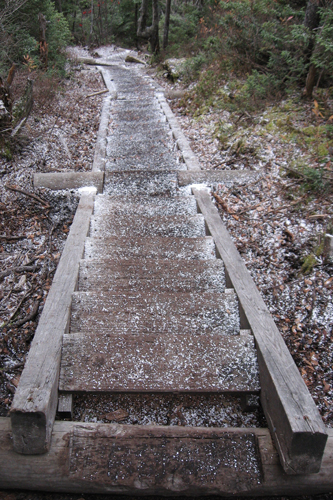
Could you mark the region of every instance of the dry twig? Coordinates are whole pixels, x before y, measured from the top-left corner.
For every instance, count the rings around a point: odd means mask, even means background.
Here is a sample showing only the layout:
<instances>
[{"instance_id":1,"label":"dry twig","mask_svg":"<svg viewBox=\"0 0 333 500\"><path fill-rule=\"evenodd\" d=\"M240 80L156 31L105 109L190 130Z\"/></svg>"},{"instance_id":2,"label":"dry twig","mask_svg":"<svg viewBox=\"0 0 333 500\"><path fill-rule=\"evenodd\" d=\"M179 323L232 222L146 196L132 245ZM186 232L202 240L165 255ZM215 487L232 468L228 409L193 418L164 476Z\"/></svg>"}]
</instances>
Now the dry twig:
<instances>
[{"instance_id":1,"label":"dry twig","mask_svg":"<svg viewBox=\"0 0 333 500\"><path fill-rule=\"evenodd\" d=\"M44 205L45 208L50 208L50 205L45 201L36 195L32 193L30 193L22 189L18 188L15 186L13 186L5 185L5 188L14 192L17 192L22 194L35 200L41 204Z\"/></svg>"}]
</instances>

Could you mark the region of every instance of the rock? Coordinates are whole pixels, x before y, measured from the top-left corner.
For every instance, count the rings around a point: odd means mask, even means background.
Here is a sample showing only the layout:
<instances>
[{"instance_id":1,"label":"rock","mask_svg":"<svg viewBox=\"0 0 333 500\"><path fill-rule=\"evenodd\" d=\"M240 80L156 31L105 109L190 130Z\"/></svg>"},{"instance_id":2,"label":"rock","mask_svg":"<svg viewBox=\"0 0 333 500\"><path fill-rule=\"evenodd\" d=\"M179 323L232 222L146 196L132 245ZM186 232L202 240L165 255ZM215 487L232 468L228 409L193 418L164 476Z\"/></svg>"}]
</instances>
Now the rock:
<instances>
[{"instance_id":1,"label":"rock","mask_svg":"<svg viewBox=\"0 0 333 500\"><path fill-rule=\"evenodd\" d=\"M132 63L136 63L145 65L145 62L131 55L127 55L125 59L125 62Z\"/></svg>"},{"instance_id":2,"label":"rock","mask_svg":"<svg viewBox=\"0 0 333 500\"><path fill-rule=\"evenodd\" d=\"M186 62L186 58L182 58L178 59L172 58L174 59L167 59L163 64L163 68L167 70L168 76L170 78L174 81L178 79L184 71L184 67Z\"/></svg>"}]
</instances>

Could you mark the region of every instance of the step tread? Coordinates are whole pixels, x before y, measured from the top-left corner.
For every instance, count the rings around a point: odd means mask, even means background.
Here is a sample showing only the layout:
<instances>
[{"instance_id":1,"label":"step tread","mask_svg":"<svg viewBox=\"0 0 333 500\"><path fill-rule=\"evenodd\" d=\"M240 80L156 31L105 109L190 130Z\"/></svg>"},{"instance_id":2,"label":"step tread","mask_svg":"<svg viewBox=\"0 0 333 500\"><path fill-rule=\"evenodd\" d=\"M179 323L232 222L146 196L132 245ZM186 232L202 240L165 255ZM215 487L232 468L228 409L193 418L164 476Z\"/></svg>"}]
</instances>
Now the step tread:
<instances>
[{"instance_id":1,"label":"step tread","mask_svg":"<svg viewBox=\"0 0 333 500\"><path fill-rule=\"evenodd\" d=\"M117 391L158 392L258 392L259 386L257 361L253 337L248 335L233 337L222 337L218 335L202 336L187 334L176 336L172 334L151 334L144 337L130 333L125 335L93 336L83 332L64 335L60 379L60 391L113 392Z\"/></svg>"},{"instance_id":2,"label":"step tread","mask_svg":"<svg viewBox=\"0 0 333 500\"><path fill-rule=\"evenodd\" d=\"M131 289L161 292L170 291L188 292L195 291L202 291L212 289L223 293L225 288L224 266L221 260L194 261L179 259L175 260L163 259L104 259L95 260L81 260L78 284L78 290L85 291L101 289L116 290L122 290Z\"/></svg>"},{"instance_id":3,"label":"step tread","mask_svg":"<svg viewBox=\"0 0 333 500\"><path fill-rule=\"evenodd\" d=\"M203 237L206 233L205 222L204 218L201 214L191 215L161 216L156 216L146 217L143 215L134 213L132 214L121 214L114 218L109 217L102 215L96 215L91 218L90 235L94 237L126 236L130 237L134 236L195 237Z\"/></svg>"},{"instance_id":4,"label":"step tread","mask_svg":"<svg viewBox=\"0 0 333 500\"><path fill-rule=\"evenodd\" d=\"M126 236L122 237L113 237L87 238L85 244L85 258L101 258L105 257L120 258L153 258L174 259L178 258L195 260L206 259L212 260L216 258L215 245L213 238L209 236L194 238L170 237L166 238L157 236L143 238L131 235L131 237Z\"/></svg>"},{"instance_id":5,"label":"step tread","mask_svg":"<svg viewBox=\"0 0 333 500\"><path fill-rule=\"evenodd\" d=\"M98 195L95 200L94 213L97 216L101 216L130 215L134 213L141 213L147 216L162 215L166 216L175 215L194 215L198 214L196 202L194 196L185 196L165 197L161 196L155 197L143 196L137 197L125 196L116 196Z\"/></svg>"},{"instance_id":6,"label":"step tread","mask_svg":"<svg viewBox=\"0 0 333 500\"><path fill-rule=\"evenodd\" d=\"M128 170L124 171L119 171L105 172L104 189L105 194L122 195L134 194L154 196L164 194L177 194L178 185L177 170L162 171L158 170Z\"/></svg>"},{"instance_id":7,"label":"step tread","mask_svg":"<svg viewBox=\"0 0 333 500\"><path fill-rule=\"evenodd\" d=\"M205 292L197 293L153 293L128 292L121 293L100 290L96 292L74 292L72 297L71 332L89 331L93 332L98 331L102 334L111 330L117 332L139 332L143 334L151 332L173 332L180 336L184 331L202 334L239 335L239 314L237 298L234 293Z\"/></svg>"}]
</instances>

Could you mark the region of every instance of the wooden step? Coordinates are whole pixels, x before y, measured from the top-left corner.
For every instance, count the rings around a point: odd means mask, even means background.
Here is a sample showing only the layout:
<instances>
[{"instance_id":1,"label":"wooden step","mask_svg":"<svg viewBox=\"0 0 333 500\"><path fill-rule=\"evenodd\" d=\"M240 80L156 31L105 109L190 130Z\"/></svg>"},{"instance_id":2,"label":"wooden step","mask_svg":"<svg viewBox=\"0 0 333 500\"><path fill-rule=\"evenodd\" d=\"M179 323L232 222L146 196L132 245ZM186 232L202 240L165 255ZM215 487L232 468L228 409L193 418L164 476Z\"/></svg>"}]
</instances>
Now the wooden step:
<instances>
[{"instance_id":1,"label":"wooden step","mask_svg":"<svg viewBox=\"0 0 333 500\"><path fill-rule=\"evenodd\" d=\"M161 153L157 151L152 151L141 154L134 153L125 155L116 153L116 152L109 154L106 160L105 167L106 172L119 171L157 171L168 171L171 169L179 171L186 171L186 163L178 162L176 156L169 152L165 152Z\"/></svg>"},{"instance_id":2,"label":"wooden step","mask_svg":"<svg viewBox=\"0 0 333 500\"><path fill-rule=\"evenodd\" d=\"M120 293L101 290L97 292L75 292L72 299L71 332L89 331L95 334L130 332L143 335L147 333L173 333L179 335L190 332L200 335L210 334L239 335L239 315L237 298L231 289L223 294L214 292L192 293Z\"/></svg>"},{"instance_id":3,"label":"wooden step","mask_svg":"<svg viewBox=\"0 0 333 500\"><path fill-rule=\"evenodd\" d=\"M122 215L142 214L147 217L159 215L167 216L178 215L197 215L197 205L194 196L176 196L172 197L166 196L158 196L154 197L144 196L136 197L138 196L116 196L98 195L95 200L94 211L94 216L115 217Z\"/></svg>"},{"instance_id":4,"label":"wooden step","mask_svg":"<svg viewBox=\"0 0 333 500\"><path fill-rule=\"evenodd\" d=\"M154 196L167 194L172 195L178 194L177 191L177 171L163 172L150 170L152 171L137 171L105 172L104 188L104 194L121 195L143 195Z\"/></svg>"},{"instance_id":5,"label":"wooden step","mask_svg":"<svg viewBox=\"0 0 333 500\"><path fill-rule=\"evenodd\" d=\"M148 237L144 238L138 237L133 237L132 234L130 239L126 236L122 237L94 238L86 238L84 258L93 258L95 259L111 257L115 259L137 258L166 259L215 259L216 257L214 240L209 236L197 238L192 238L170 237L166 238L162 237Z\"/></svg>"},{"instance_id":6,"label":"wooden step","mask_svg":"<svg viewBox=\"0 0 333 500\"><path fill-rule=\"evenodd\" d=\"M64 335L59 389L63 391L78 392L180 392L209 393L259 391L259 380L256 353L252 335L227 336L213 335L196 336L190 333L176 336L172 333L162 335L159 333L140 336L130 333L126 334L105 336L92 336L84 332Z\"/></svg>"},{"instance_id":7,"label":"wooden step","mask_svg":"<svg viewBox=\"0 0 333 500\"><path fill-rule=\"evenodd\" d=\"M154 292L160 293L167 292L198 292L212 290L223 293L225 289L225 282L224 267L221 260L193 261L179 259L175 260L163 259L158 260L150 259L130 259L126 260L112 259L102 259L98 260L81 260L80 265L78 291L93 291L98 289L123 292L127 291Z\"/></svg>"},{"instance_id":8,"label":"wooden step","mask_svg":"<svg viewBox=\"0 0 333 500\"><path fill-rule=\"evenodd\" d=\"M199 214L191 216L163 216L145 217L140 214L135 214L128 215L120 215L115 218L109 218L101 216L93 216L91 220L90 237L97 237L126 236L130 238L134 236L139 237L153 236L174 237L185 237L189 238L202 237L206 234L205 222L203 216Z\"/></svg>"}]
</instances>

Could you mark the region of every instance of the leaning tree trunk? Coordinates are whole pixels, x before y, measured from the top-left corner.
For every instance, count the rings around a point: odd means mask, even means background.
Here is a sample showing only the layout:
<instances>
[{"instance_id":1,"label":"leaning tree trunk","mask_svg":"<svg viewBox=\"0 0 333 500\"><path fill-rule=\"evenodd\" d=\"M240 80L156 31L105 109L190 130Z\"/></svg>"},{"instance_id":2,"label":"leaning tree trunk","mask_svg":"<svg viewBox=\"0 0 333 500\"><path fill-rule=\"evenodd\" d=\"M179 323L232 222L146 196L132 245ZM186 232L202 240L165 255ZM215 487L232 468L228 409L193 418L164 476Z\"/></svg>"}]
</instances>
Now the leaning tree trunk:
<instances>
[{"instance_id":1,"label":"leaning tree trunk","mask_svg":"<svg viewBox=\"0 0 333 500\"><path fill-rule=\"evenodd\" d=\"M322 6L322 0L309 0L306 9L305 17L304 22L304 26L310 30L311 34L310 40L307 49L307 55L306 53L307 62L309 62L315 46L315 31L318 27L320 22L319 7ZM315 85L316 75L316 68L314 64L310 64L306 80L306 86L304 94L305 98L312 98L313 90Z\"/></svg>"},{"instance_id":2,"label":"leaning tree trunk","mask_svg":"<svg viewBox=\"0 0 333 500\"><path fill-rule=\"evenodd\" d=\"M172 0L166 0L166 5L165 20L164 24L163 43L163 49L167 49L166 48L168 44L169 27L170 21L171 1Z\"/></svg>"}]
</instances>

